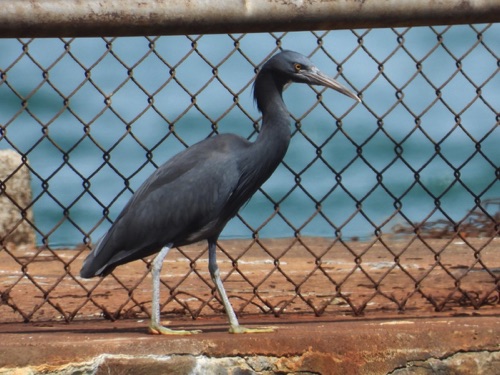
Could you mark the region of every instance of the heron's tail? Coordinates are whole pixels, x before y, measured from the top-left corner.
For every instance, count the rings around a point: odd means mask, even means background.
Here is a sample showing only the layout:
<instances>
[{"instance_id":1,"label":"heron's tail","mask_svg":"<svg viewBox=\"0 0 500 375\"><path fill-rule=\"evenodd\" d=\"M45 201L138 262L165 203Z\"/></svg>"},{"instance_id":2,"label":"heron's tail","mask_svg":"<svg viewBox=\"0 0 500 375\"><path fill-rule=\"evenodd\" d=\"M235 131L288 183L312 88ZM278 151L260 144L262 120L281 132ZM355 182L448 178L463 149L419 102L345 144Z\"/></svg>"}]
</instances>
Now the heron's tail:
<instances>
[{"instance_id":1,"label":"heron's tail","mask_svg":"<svg viewBox=\"0 0 500 375\"><path fill-rule=\"evenodd\" d=\"M108 270L108 264L102 264L97 257L101 250L102 242L104 238L103 236L97 243L94 248L87 257L84 261L83 265L80 271L80 276L83 278L91 278L97 276L104 276L110 273L114 267Z\"/></svg>"}]
</instances>

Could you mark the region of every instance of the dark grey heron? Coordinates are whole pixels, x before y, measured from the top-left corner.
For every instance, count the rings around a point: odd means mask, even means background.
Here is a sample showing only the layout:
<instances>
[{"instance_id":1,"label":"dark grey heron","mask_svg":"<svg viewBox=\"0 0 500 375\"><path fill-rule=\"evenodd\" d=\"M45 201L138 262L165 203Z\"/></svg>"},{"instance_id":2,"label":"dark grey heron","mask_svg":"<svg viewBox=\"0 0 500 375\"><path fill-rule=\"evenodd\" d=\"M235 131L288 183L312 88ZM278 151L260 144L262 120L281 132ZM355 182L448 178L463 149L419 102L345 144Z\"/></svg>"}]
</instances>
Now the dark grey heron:
<instances>
[{"instance_id":1,"label":"dark grey heron","mask_svg":"<svg viewBox=\"0 0 500 375\"><path fill-rule=\"evenodd\" d=\"M359 101L358 97L336 81L320 72L307 57L295 52L283 51L270 58L262 67L256 78L254 86L254 97L263 117L261 130L254 143L234 134L222 134L208 138L184 150L159 167L138 189L108 231L98 242L83 264L80 275L84 278L108 275L115 267L160 252L153 260L151 269L153 284L152 308L149 332L159 334L188 334L200 332L168 329L160 324L160 275L163 261L170 248L207 240L209 253L209 272L228 316L231 333L270 332L269 328L247 328L240 326L223 286L216 260L216 242L226 224L272 174L284 157L291 138L289 113L282 99L283 87L291 82L326 86Z\"/></svg>"}]
</instances>

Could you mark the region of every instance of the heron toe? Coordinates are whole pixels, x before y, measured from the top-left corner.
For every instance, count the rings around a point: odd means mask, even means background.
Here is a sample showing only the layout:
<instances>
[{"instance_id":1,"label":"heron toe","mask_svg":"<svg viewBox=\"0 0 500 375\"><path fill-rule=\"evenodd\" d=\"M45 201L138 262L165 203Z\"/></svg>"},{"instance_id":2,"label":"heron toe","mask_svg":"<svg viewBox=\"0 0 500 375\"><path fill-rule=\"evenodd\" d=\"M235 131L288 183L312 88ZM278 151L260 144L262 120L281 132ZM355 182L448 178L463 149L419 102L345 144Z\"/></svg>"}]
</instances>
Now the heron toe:
<instances>
[{"instance_id":1,"label":"heron toe","mask_svg":"<svg viewBox=\"0 0 500 375\"><path fill-rule=\"evenodd\" d=\"M203 332L200 330L175 330L159 325L150 324L148 328L148 330L150 334L166 335L192 335L197 334Z\"/></svg>"},{"instance_id":2,"label":"heron toe","mask_svg":"<svg viewBox=\"0 0 500 375\"><path fill-rule=\"evenodd\" d=\"M235 334L254 333L268 333L275 332L276 329L273 327L267 327L249 328L241 326L237 325L239 326L231 326L229 329L229 333Z\"/></svg>"}]
</instances>

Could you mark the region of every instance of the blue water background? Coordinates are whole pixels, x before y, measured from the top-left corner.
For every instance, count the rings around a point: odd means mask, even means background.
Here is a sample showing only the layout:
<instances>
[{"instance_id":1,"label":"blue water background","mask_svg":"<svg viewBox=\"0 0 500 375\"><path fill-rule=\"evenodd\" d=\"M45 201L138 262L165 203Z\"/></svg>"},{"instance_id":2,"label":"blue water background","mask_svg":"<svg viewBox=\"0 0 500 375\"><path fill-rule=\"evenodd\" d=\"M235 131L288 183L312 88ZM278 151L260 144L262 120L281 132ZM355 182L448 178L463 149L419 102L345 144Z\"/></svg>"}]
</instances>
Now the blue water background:
<instances>
[{"instance_id":1,"label":"blue water background","mask_svg":"<svg viewBox=\"0 0 500 375\"><path fill-rule=\"evenodd\" d=\"M300 129L292 122L293 138L284 162L262 189L275 201L279 202L280 214L273 216L275 204L259 191L242 210L240 215L247 223L233 219L222 233L223 238L250 237L257 227L261 237L288 237L293 235L358 237L367 238L379 227L389 233L395 224L445 218L425 189L440 198L440 208L453 220L461 220L476 203L474 194L482 200L500 196L500 185L494 169L500 164L498 113L500 105L500 78L497 57L500 52L500 24L495 24L482 33L482 43L467 53L478 41L477 33L469 26L401 29L380 29L365 31L300 32L283 34L249 34L238 40L239 48L254 64L262 61L276 48L276 36L280 37L282 47L309 55L318 48L318 34L322 48L335 59L335 64L319 49L311 58L321 70L335 76L341 63L341 82L362 91L363 103L352 108L354 101L331 90L322 93L322 103L309 112L318 95L307 85L291 85L283 95L293 117L300 120ZM155 40L155 50L170 66L165 65L155 54L148 54L150 40L142 37L115 39L109 47L102 38L81 38L72 40L48 39L22 40L28 47L13 39L0 39L0 68L4 74L0 86L0 123L3 132L0 149L14 148L26 155L32 168L33 206L39 243L46 242L55 247L77 245L86 239L87 232L95 242L111 224L102 218L109 206L109 219L115 218L132 193L155 168L185 147L177 138L190 145L210 135L216 122L218 133L231 132L256 139L252 119L259 118L249 83L255 75L253 66L237 51L219 66L217 72L223 83L213 79L213 69L205 60L218 64L234 49L236 36L208 35L200 38L183 36L165 37ZM197 93L195 107L189 94L174 81L168 82L172 66L180 83L192 93ZM395 84L404 94L403 105L397 103ZM148 97L143 90L154 94L154 108L148 107ZM238 94L238 107L223 84ZM110 165L105 163L100 147L109 152ZM404 48L398 48L398 33L404 33ZM440 89L442 99L426 110L436 99L436 88ZM436 33L445 31L442 45L438 45ZM435 143L439 143L443 157L435 156ZM167 120L174 123L175 136L170 134ZM416 62L421 60L423 74L417 74ZM421 185L415 183L415 175L409 166L418 172ZM402 158L398 158L396 143L401 143ZM112 108L106 108L105 97L111 97ZM395 200L401 204L401 213L395 213ZM415 116L420 117L420 128L415 130ZM482 98L476 99L477 90L475 85L480 87ZM321 160L317 160L317 146L321 146ZM63 96L69 97L69 107L65 108ZM131 67L135 82L127 78ZM458 182L453 168L459 168L460 174ZM126 123L131 123L131 133L126 132ZM456 126L456 116L460 117L461 128ZM91 83L86 80L86 70L90 72ZM89 124L89 138L83 124ZM152 149L150 162L146 149ZM479 152L474 141L481 141ZM314 215L320 205L322 213ZM299 179L290 170L301 174ZM475 25L481 31L485 25Z\"/></svg>"}]
</instances>

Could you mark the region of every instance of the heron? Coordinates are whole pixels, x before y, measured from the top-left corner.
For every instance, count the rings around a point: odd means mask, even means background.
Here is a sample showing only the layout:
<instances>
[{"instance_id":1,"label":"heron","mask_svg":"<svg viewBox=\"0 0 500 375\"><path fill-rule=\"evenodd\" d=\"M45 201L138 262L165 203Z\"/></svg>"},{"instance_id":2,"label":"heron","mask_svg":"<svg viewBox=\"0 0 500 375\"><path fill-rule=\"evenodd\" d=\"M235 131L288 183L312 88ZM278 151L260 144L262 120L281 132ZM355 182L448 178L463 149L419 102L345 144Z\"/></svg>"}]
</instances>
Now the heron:
<instances>
[{"instance_id":1,"label":"heron","mask_svg":"<svg viewBox=\"0 0 500 375\"><path fill-rule=\"evenodd\" d=\"M107 232L96 244L84 262L80 274L82 278L103 277L111 273L117 266L158 253L151 262L152 292L151 319L148 332L155 334L193 334L201 331L176 330L163 326L160 321L160 278L163 261L171 248L191 244L204 240L208 241L208 269L229 321L229 333L249 333L270 332L272 328L248 328L240 325L223 285L216 259L217 241L223 229L228 222L272 174L285 156L291 137L290 116L282 97L284 87L293 82L324 86L335 90L355 100L360 101L358 97L334 79L322 73L307 57L292 51L281 51L269 59L258 72L254 84L254 98L263 118L260 131L254 142L230 133L220 134L207 138L180 152L155 170L135 192Z\"/></svg>"}]
</instances>

